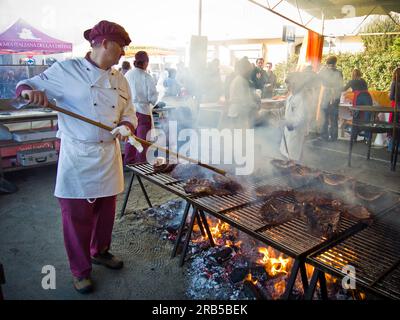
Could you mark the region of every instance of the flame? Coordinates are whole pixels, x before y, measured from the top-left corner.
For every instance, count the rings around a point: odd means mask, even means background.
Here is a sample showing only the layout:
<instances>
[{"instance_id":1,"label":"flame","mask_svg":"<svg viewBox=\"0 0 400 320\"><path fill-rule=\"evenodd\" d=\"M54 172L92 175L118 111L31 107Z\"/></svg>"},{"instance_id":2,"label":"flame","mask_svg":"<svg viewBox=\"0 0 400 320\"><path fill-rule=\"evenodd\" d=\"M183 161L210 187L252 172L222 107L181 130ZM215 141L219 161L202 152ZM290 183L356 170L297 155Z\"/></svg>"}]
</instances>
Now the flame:
<instances>
[{"instance_id":1,"label":"flame","mask_svg":"<svg viewBox=\"0 0 400 320\"><path fill-rule=\"evenodd\" d=\"M284 259L282 253L277 259L275 256L275 252L270 248L260 247L259 249L258 247L258 252L264 255L263 258L259 259L256 263L262 264L267 272L270 276L275 276L279 274L287 274L288 264L290 260L290 258L288 258Z\"/></svg>"},{"instance_id":2,"label":"flame","mask_svg":"<svg viewBox=\"0 0 400 320\"><path fill-rule=\"evenodd\" d=\"M242 243L242 241L240 241L234 242L230 240L226 240L225 245L225 246L230 247L235 247L240 248L240 247Z\"/></svg>"},{"instance_id":3,"label":"flame","mask_svg":"<svg viewBox=\"0 0 400 320\"><path fill-rule=\"evenodd\" d=\"M211 234L214 239L217 239L222 238L223 233L230 231L230 227L228 223L223 222L220 220L214 225L213 226L208 219L208 224L211 225L210 230Z\"/></svg>"},{"instance_id":4,"label":"flame","mask_svg":"<svg viewBox=\"0 0 400 320\"><path fill-rule=\"evenodd\" d=\"M248 273L246 277L244 278L245 282L246 280L251 282L255 285L256 285L258 281L252 278L252 277L251 273Z\"/></svg>"},{"instance_id":5,"label":"flame","mask_svg":"<svg viewBox=\"0 0 400 320\"><path fill-rule=\"evenodd\" d=\"M229 224L225 223L218 219L218 222L213 222L215 221L208 218L207 217L207 221L212 238L215 240L223 238L223 235L231 230ZM195 239L191 239L192 242L197 243L202 242L208 240L208 236L207 232L205 232L205 236L201 236L200 238ZM193 225L193 231L196 232L200 232L200 229L197 223ZM233 244L232 241L226 240L231 244L227 246L230 246ZM234 244L237 246L237 243Z\"/></svg>"},{"instance_id":6,"label":"flame","mask_svg":"<svg viewBox=\"0 0 400 320\"><path fill-rule=\"evenodd\" d=\"M272 297L273 299L277 299L283 295L285 291L286 285L286 281L283 279L274 284L274 290L272 294Z\"/></svg>"}]
</instances>

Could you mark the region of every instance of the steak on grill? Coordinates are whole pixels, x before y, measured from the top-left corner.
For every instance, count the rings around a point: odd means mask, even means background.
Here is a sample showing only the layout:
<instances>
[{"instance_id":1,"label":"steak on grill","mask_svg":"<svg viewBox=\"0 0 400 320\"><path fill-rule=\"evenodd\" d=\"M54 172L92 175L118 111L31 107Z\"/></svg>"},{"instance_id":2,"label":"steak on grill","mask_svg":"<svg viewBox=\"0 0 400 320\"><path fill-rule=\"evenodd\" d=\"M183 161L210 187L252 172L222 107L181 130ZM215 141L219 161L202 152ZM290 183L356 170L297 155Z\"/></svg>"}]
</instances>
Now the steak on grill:
<instances>
[{"instance_id":1,"label":"steak on grill","mask_svg":"<svg viewBox=\"0 0 400 320\"><path fill-rule=\"evenodd\" d=\"M206 179L190 178L183 187L186 193L195 194L213 194L215 190L212 181L208 179Z\"/></svg>"},{"instance_id":2,"label":"steak on grill","mask_svg":"<svg viewBox=\"0 0 400 320\"><path fill-rule=\"evenodd\" d=\"M164 163L158 164L160 163L154 163L153 166L153 171L156 173L168 173L172 171L173 171L176 166L176 164Z\"/></svg>"},{"instance_id":3,"label":"steak on grill","mask_svg":"<svg viewBox=\"0 0 400 320\"><path fill-rule=\"evenodd\" d=\"M295 162L290 160L289 161L285 160L278 159L274 159L270 161L271 164L278 169L282 170L286 170L289 169L295 165Z\"/></svg>"},{"instance_id":4,"label":"steak on grill","mask_svg":"<svg viewBox=\"0 0 400 320\"><path fill-rule=\"evenodd\" d=\"M330 238L338 232L340 224L340 211L330 210L316 206L308 206L304 212L307 221L308 227L309 232L313 235L317 237L321 237Z\"/></svg>"},{"instance_id":5,"label":"steak on grill","mask_svg":"<svg viewBox=\"0 0 400 320\"><path fill-rule=\"evenodd\" d=\"M336 209L340 207L341 205L341 201L333 198L331 194L314 191L304 191L302 192L296 192L294 193L296 200L300 203L304 205L319 206L329 206Z\"/></svg>"},{"instance_id":6,"label":"steak on grill","mask_svg":"<svg viewBox=\"0 0 400 320\"><path fill-rule=\"evenodd\" d=\"M236 178L231 176L225 176L218 174L214 174L213 177L216 189L222 189L230 191L233 193L243 192L243 188L242 186Z\"/></svg>"},{"instance_id":7,"label":"steak on grill","mask_svg":"<svg viewBox=\"0 0 400 320\"><path fill-rule=\"evenodd\" d=\"M191 178L195 178L202 179L200 178L205 178L210 175L209 174L208 170L198 165L189 163L187 164L180 164L176 165L176 166L171 173L172 177L178 180L187 180Z\"/></svg>"},{"instance_id":8,"label":"steak on grill","mask_svg":"<svg viewBox=\"0 0 400 320\"><path fill-rule=\"evenodd\" d=\"M313 169L303 166L296 164L290 168L291 170L291 174L294 176L296 176L304 178L317 178L321 175L321 171Z\"/></svg>"},{"instance_id":9,"label":"steak on grill","mask_svg":"<svg viewBox=\"0 0 400 320\"><path fill-rule=\"evenodd\" d=\"M260 209L260 213L262 220L266 222L269 225L278 225L299 217L301 212L301 208L298 204L290 203L286 203L278 200L274 198L270 198Z\"/></svg>"},{"instance_id":10,"label":"steak on grill","mask_svg":"<svg viewBox=\"0 0 400 320\"><path fill-rule=\"evenodd\" d=\"M219 183L212 180L203 178L190 178L183 187L186 193L192 194L205 195L215 195L219 196L226 195L230 195L238 192L238 185L234 186L233 184L221 184L221 179ZM223 181L227 182L226 180Z\"/></svg>"},{"instance_id":11,"label":"steak on grill","mask_svg":"<svg viewBox=\"0 0 400 320\"><path fill-rule=\"evenodd\" d=\"M343 175L333 174L325 173L327 174L322 174L322 178L323 182L329 185L334 186L340 185L348 181L350 178Z\"/></svg>"},{"instance_id":12,"label":"steak on grill","mask_svg":"<svg viewBox=\"0 0 400 320\"><path fill-rule=\"evenodd\" d=\"M294 194L294 192L292 189L281 187L283 186L279 186L263 185L265 186L260 186L255 189L256 196L259 198L264 198L264 199L268 198L279 197L290 196Z\"/></svg>"},{"instance_id":13,"label":"steak on grill","mask_svg":"<svg viewBox=\"0 0 400 320\"><path fill-rule=\"evenodd\" d=\"M376 191L376 187L370 186L358 182L354 182L354 192L355 196L361 199L368 201L373 201L377 199L383 195L383 192L379 191Z\"/></svg>"},{"instance_id":14,"label":"steak on grill","mask_svg":"<svg viewBox=\"0 0 400 320\"><path fill-rule=\"evenodd\" d=\"M340 209L344 217L352 220L356 220L367 221L372 219L372 213L366 208L360 205L343 205Z\"/></svg>"}]
</instances>

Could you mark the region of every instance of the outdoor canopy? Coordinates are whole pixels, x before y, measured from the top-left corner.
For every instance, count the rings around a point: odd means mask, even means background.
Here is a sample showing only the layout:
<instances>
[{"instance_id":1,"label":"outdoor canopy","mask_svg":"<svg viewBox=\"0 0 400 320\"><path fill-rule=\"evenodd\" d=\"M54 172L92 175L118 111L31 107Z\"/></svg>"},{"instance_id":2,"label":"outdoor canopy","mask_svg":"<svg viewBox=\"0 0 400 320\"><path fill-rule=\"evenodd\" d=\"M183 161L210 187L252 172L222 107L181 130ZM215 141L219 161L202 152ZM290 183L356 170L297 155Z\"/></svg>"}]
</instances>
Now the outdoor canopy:
<instances>
[{"instance_id":1,"label":"outdoor canopy","mask_svg":"<svg viewBox=\"0 0 400 320\"><path fill-rule=\"evenodd\" d=\"M10 27L2 33L0 35L0 54L16 54L39 55L53 54L67 52L72 52L72 43L67 42L56 39L49 36L30 25L21 18Z\"/></svg>"},{"instance_id":2,"label":"outdoor canopy","mask_svg":"<svg viewBox=\"0 0 400 320\"><path fill-rule=\"evenodd\" d=\"M322 18L322 13L325 19L336 19L362 16L366 15L375 14L387 15L391 12L400 12L400 0L286 0L291 4L318 18Z\"/></svg>"}]
</instances>

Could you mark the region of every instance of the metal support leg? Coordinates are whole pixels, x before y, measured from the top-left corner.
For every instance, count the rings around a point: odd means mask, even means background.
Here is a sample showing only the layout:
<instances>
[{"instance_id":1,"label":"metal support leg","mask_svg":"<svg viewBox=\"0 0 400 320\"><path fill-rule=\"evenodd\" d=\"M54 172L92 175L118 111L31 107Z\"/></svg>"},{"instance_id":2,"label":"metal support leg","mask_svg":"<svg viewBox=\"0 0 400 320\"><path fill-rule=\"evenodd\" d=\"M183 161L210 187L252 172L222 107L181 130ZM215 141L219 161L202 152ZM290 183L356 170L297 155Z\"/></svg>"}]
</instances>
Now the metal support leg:
<instances>
[{"instance_id":1,"label":"metal support leg","mask_svg":"<svg viewBox=\"0 0 400 320\"><path fill-rule=\"evenodd\" d=\"M300 261L297 259L296 258L293 266L291 270L291 273L286 286L285 292L282 297L283 300L289 300L292 294L292 292L297 276L300 266Z\"/></svg>"},{"instance_id":2,"label":"metal support leg","mask_svg":"<svg viewBox=\"0 0 400 320\"><path fill-rule=\"evenodd\" d=\"M305 293L308 289L308 281L306 269L305 264L303 261L300 265L300 271L302 283L304 291Z\"/></svg>"},{"instance_id":3,"label":"metal support leg","mask_svg":"<svg viewBox=\"0 0 400 320\"><path fill-rule=\"evenodd\" d=\"M348 166L351 167L351 157L353 145L353 135L352 133L350 137L349 148L348 162ZM356 136L357 138L357 135Z\"/></svg>"},{"instance_id":4,"label":"metal support leg","mask_svg":"<svg viewBox=\"0 0 400 320\"><path fill-rule=\"evenodd\" d=\"M202 221L201 220L199 213L197 213L196 216L196 222L199 227L200 231L202 236L205 237L205 233Z\"/></svg>"},{"instance_id":5,"label":"metal support leg","mask_svg":"<svg viewBox=\"0 0 400 320\"><path fill-rule=\"evenodd\" d=\"M212 236L211 232L209 228L209 226L204 213L201 209L200 212L200 216L202 220L204 226L206 230L210 244L213 248L215 245L215 243Z\"/></svg>"},{"instance_id":6,"label":"metal support leg","mask_svg":"<svg viewBox=\"0 0 400 320\"><path fill-rule=\"evenodd\" d=\"M5 284L5 278L4 273L3 266L0 262L0 301L4 300L4 297L2 291L2 287L1 289L2 284Z\"/></svg>"},{"instance_id":7,"label":"metal support leg","mask_svg":"<svg viewBox=\"0 0 400 320\"><path fill-rule=\"evenodd\" d=\"M139 176L137 178L138 180L143 193L150 208L152 207L152 205L146 191L142 182Z\"/></svg>"},{"instance_id":8,"label":"metal support leg","mask_svg":"<svg viewBox=\"0 0 400 320\"><path fill-rule=\"evenodd\" d=\"M305 299L308 300L312 300L317 286L318 281L320 285L321 297L324 301L328 299L328 295L325 275L322 271L315 269L314 270L310 283L309 287L305 295Z\"/></svg>"},{"instance_id":9,"label":"metal support leg","mask_svg":"<svg viewBox=\"0 0 400 320\"><path fill-rule=\"evenodd\" d=\"M396 166L398 154L399 149L400 135L398 134L397 134L398 135L397 137L393 137L393 143L391 157L391 171L395 171L396 170Z\"/></svg>"},{"instance_id":10,"label":"metal support leg","mask_svg":"<svg viewBox=\"0 0 400 320\"><path fill-rule=\"evenodd\" d=\"M323 300L328 300L328 295L326 281L325 274L323 272L319 271L319 281L321 293L321 296Z\"/></svg>"},{"instance_id":11,"label":"metal support leg","mask_svg":"<svg viewBox=\"0 0 400 320\"><path fill-rule=\"evenodd\" d=\"M186 239L185 240L183 249L181 254L179 266L182 267L184 263L185 258L190 240L193 228L196 215L199 209L195 208L190 220L189 228L186 235Z\"/></svg>"},{"instance_id":12,"label":"metal support leg","mask_svg":"<svg viewBox=\"0 0 400 320\"><path fill-rule=\"evenodd\" d=\"M125 213L125 211L127 204L128 200L131 190L134 178L135 178L135 174L133 173L132 172L132 176L130 180L129 185L125 194L124 202L121 210L120 217L121 219Z\"/></svg>"},{"instance_id":13,"label":"metal support leg","mask_svg":"<svg viewBox=\"0 0 400 320\"><path fill-rule=\"evenodd\" d=\"M370 160L371 147L372 141L372 131L368 133L368 147L367 156L367 160Z\"/></svg>"},{"instance_id":14,"label":"metal support leg","mask_svg":"<svg viewBox=\"0 0 400 320\"><path fill-rule=\"evenodd\" d=\"M171 258L173 258L175 257L179 246L181 241L183 232L188 214L190 207L191 206L189 202L186 202L186 205L181 222L178 232L178 233L173 250Z\"/></svg>"},{"instance_id":15,"label":"metal support leg","mask_svg":"<svg viewBox=\"0 0 400 320\"><path fill-rule=\"evenodd\" d=\"M305 291L305 300L312 300L314 295L319 277L319 274L317 269L314 269L314 270L308 289L306 293Z\"/></svg>"}]
</instances>

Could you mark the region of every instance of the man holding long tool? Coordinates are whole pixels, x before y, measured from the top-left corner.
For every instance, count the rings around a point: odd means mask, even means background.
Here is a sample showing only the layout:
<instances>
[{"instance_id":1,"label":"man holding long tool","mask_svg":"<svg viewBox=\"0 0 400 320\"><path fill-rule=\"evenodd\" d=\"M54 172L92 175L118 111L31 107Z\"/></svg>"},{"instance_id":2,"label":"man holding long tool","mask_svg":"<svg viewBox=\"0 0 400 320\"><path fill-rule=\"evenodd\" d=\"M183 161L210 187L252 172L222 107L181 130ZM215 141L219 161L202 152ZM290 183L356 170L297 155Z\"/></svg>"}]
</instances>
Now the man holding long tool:
<instances>
[{"instance_id":1,"label":"man holding long tool","mask_svg":"<svg viewBox=\"0 0 400 320\"><path fill-rule=\"evenodd\" d=\"M30 103L47 107L49 98L55 99L59 105L68 110L96 121L115 129L110 132L61 113L57 116L59 129L57 135L61 140L61 147L59 159L55 192L61 207L65 245L73 278L74 288L81 293L88 293L94 289L90 276L93 262L116 270L122 268L123 262L109 252L116 207L116 195L123 191L124 185L121 153L118 138L125 140L138 125L128 83L122 74L112 68L124 54L124 48L132 41L123 27L115 23L102 20L91 29L84 31L84 38L90 42L92 49L85 58L73 59L54 64L42 74L20 82L17 86L17 94L28 98Z\"/></svg>"}]
</instances>

